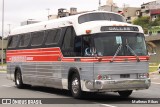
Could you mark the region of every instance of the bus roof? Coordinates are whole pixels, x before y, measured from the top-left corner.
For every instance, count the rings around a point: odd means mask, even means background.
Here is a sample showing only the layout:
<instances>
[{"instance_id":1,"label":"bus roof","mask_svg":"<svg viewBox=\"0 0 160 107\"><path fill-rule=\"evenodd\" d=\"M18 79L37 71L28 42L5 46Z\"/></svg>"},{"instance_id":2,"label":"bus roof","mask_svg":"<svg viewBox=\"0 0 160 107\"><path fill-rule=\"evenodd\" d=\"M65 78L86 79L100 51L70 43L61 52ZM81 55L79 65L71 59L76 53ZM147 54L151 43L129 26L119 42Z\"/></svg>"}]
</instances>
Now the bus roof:
<instances>
[{"instance_id":1,"label":"bus roof","mask_svg":"<svg viewBox=\"0 0 160 107\"><path fill-rule=\"evenodd\" d=\"M80 24L78 22L78 20L79 16L86 15L84 14L97 13L110 13L118 15L122 17L123 17L123 16L117 13L105 11L90 11L92 12L88 12L75 15L61 18L52 20L45 21L41 22L28 25L21 26L12 30L10 35L23 34L23 33L34 32L44 30L58 28L62 27L71 26L71 25L75 27L76 34L77 32L79 36L80 35L84 33L81 32L76 30L80 29L76 27L79 27L86 28L82 25L85 25L86 27L86 23ZM112 25L117 23L118 24L124 24L130 26L132 25L130 24L125 23L123 22L111 21L109 22L112 22L107 25L111 24L112 24ZM98 23L100 22L99 20L97 24L95 20L95 25L100 24L104 24L102 23ZM78 26L77 26L78 23L80 25ZM90 28L88 25L88 29ZM87 23L89 23L88 21Z\"/></svg>"}]
</instances>

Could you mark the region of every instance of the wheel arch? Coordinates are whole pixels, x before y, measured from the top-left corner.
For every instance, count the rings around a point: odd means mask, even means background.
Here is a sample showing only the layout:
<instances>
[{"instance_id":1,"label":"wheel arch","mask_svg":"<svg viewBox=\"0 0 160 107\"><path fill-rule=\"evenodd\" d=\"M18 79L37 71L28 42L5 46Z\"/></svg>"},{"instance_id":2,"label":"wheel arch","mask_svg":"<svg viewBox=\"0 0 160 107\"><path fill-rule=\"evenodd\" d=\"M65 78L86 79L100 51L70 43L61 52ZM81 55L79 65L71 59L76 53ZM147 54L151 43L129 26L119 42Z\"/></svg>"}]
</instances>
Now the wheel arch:
<instances>
[{"instance_id":1,"label":"wheel arch","mask_svg":"<svg viewBox=\"0 0 160 107\"><path fill-rule=\"evenodd\" d=\"M16 66L14 72L14 80L15 82L16 74L18 71L18 69L21 73L22 75L21 68L18 66Z\"/></svg>"},{"instance_id":2,"label":"wheel arch","mask_svg":"<svg viewBox=\"0 0 160 107\"><path fill-rule=\"evenodd\" d=\"M68 76L68 87L69 91L71 87L70 88L70 84L72 77L74 74L78 74L80 78L80 74L79 71L76 67L72 67L69 69Z\"/></svg>"}]
</instances>

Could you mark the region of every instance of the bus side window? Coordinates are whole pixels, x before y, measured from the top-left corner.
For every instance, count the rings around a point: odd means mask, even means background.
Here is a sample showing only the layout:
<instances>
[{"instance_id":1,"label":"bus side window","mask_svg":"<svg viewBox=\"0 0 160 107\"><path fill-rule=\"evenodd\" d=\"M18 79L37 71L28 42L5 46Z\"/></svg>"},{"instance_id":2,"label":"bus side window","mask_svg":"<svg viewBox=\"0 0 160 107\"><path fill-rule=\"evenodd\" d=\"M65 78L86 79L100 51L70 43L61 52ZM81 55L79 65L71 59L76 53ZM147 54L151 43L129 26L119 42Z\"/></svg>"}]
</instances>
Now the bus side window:
<instances>
[{"instance_id":1,"label":"bus side window","mask_svg":"<svg viewBox=\"0 0 160 107\"><path fill-rule=\"evenodd\" d=\"M49 45L56 44L59 42L61 30L59 29L53 29L51 30L47 30L46 33L47 39L46 37L45 45Z\"/></svg>"},{"instance_id":2,"label":"bus side window","mask_svg":"<svg viewBox=\"0 0 160 107\"><path fill-rule=\"evenodd\" d=\"M19 48L20 47L27 47L30 41L30 33L26 34L24 34L20 36Z\"/></svg>"},{"instance_id":3,"label":"bus side window","mask_svg":"<svg viewBox=\"0 0 160 107\"><path fill-rule=\"evenodd\" d=\"M9 37L8 48L16 48L19 38L19 35L13 35L15 36L11 36Z\"/></svg>"},{"instance_id":4,"label":"bus side window","mask_svg":"<svg viewBox=\"0 0 160 107\"><path fill-rule=\"evenodd\" d=\"M44 39L44 31L38 31L40 32L35 32L31 33L32 37L31 46L38 46L42 45L42 43Z\"/></svg>"},{"instance_id":5,"label":"bus side window","mask_svg":"<svg viewBox=\"0 0 160 107\"><path fill-rule=\"evenodd\" d=\"M74 27L68 27L66 30L63 40L62 47L62 51L64 56L67 57L71 57L75 56L74 50L74 46L75 32L73 28Z\"/></svg>"}]
</instances>

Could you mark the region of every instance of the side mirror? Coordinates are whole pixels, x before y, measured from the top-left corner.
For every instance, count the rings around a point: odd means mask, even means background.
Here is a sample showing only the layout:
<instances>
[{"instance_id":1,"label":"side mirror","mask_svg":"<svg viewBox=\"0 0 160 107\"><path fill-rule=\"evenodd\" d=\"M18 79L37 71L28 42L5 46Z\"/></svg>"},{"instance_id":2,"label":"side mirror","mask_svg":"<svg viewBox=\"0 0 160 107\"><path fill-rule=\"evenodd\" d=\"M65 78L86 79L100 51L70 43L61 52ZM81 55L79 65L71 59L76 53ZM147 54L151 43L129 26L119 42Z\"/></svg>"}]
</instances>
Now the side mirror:
<instances>
[{"instance_id":1,"label":"side mirror","mask_svg":"<svg viewBox=\"0 0 160 107\"><path fill-rule=\"evenodd\" d=\"M149 51L148 54L150 56L156 55L156 52L150 53Z\"/></svg>"}]
</instances>

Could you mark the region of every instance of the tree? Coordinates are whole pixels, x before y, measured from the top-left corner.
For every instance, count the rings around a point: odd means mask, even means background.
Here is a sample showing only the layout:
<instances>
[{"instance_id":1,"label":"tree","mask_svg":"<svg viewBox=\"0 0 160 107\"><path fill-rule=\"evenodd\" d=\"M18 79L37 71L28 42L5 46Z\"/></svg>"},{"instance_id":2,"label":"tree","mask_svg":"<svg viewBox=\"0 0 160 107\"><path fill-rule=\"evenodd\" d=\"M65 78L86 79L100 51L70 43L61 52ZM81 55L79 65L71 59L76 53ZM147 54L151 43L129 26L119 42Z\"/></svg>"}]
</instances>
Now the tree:
<instances>
[{"instance_id":1,"label":"tree","mask_svg":"<svg viewBox=\"0 0 160 107\"><path fill-rule=\"evenodd\" d=\"M152 22L149 16L145 16L138 18L133 21L133 24L142 26L143 29L145 34L149 33L148 32L148 28L149 29L153 26L160 26L160 16L159 14L158 18L153 21Z\"/></svg>"},{"instance_id":2,"label":"tree","mask_svg":"<svg viewBox=\"0 0 160 107\"><path fill-rule=\"evenodd\" d=\"M138 18L133 21L133 24L142 26L142 27L144 31L144 33L148 33L148 29L150 25L151 21L150 23L150 17L148 16L144 16L139 18Z\"/></svg>"}]
</instances>

